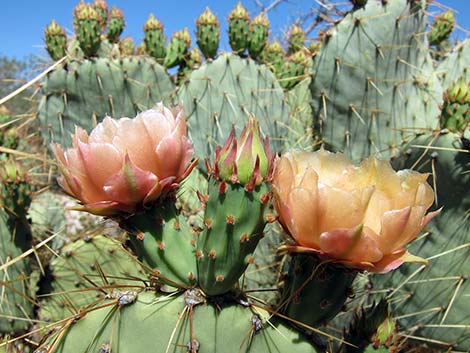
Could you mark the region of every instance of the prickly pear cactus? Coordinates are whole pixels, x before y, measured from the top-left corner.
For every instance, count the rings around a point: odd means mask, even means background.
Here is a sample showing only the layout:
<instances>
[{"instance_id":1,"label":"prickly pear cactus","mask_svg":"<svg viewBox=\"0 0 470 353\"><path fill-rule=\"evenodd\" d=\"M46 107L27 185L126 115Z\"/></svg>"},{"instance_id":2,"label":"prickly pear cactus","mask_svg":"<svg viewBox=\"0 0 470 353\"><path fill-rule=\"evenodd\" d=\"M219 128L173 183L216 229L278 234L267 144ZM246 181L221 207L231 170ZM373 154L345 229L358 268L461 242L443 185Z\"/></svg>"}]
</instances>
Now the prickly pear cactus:
<instances>
[{"instance_id":1,"label":"prickly pear cactus","mask_svg":"<svg viewBox=\"0 0 470 353\"><path fill-rule=\"evenodd\" d=\"M259 57L261 53L264 49L268 42L269 33L269 29L270 23L264 12L259 15L255 17L251 23L250 29L249 38L248 48L250 56L255 59Z\"/></svg>"},{"instance_id":2,"label":"prickly pear cactus","mask_svg":"<svg viewBox=\"0 0 470 353\"><path fill-rule=\"evenodd\" d=\"M121 10L117 7L113 6L109 16L109 22L107 26L107 31L106 35L108 40L112 43L119 42L119 37L124 30L125 24L124 16Z\"/></svg>"},{"instance_id":3,"label":"prickly pear cactus","mask_svg":"<svg viewBox=\"0 0 470 353\"><path fill-rule=\"evenodd\" d=\"M74 131L74 126L78 125L89 130L106 116L135 116L137 112L152 107L159 101L169 102L171 93L174 87L163 67L150 58L140 57L125 57L121 59L111 60L102 58L80 61L73 61L51 72L47 77L42 87L43 97L40 103L39 116L43 133L47 141L53 141L66 145L70 145L70 133Z\"/></svg>"},{"instance_id":4,"label":"prickly pear cactus","mask_svg":"<svg viewBox=\"0 0 470 353\"><path fill-rule=\"evenodd\" d=\"M438 16L435 20L428 34L429 42L432 45L439 45L450 37L455 25L455 18L453 10L449 9Z\"/></svg>"},{"instance_id":5,"label":"prickly pear cactus","mask_svg":"<svg viewBox=\"0 0 470 353\"><path fill-rule=\"evenodd\" d=\"M324 143L331 149L343 151L353 159L358 159L376 153L386 158L396 152L401 141L412 138L420 129L437 126L439 113L438 104L442 98L442 89L433 71L426 38L417 34L425 31L426 26L425 1L396 0L386 2L368 1L365 7L357 9L348 14L335 26L329 29L323 41L319 53L315 56L311 88L314 122Z\"/></svg>"},{"instance_id":6,"label":"prickly pear cactus","mask_svg":"<svg viewBox=\"0 0 470 353\"><path fill-rule=\"evenodd\" d=\"M470 183L470 158L468 141L456 134L443 131L424 135L411 141L402 156L395 161L396 168L412 168L419 171L432 173L437 196L436 200L438 207L444 206L442 212L427 227L428 233L413 243L410 250L429 260L428 266L403 266L388 275L374 277L374 290L379 291L383 288L388 288L387 296L392 304L392 308L400 323L406 329L405 334L423 343L443 349L450 349L458 351L468 351L470 347L470 335L468 329L468 308L470 304L470 287L467 278L470 271L470 246L470 225L468 214L470 207L470 201L467 196Z\"/></svg>"},{"instance_id":7,"label":"prickly pear cactus","mask_svg":"<svg viewBox=\"0 0 470 353\"><path fill-rule=\"evenodd\" d=\"M206 59L213 58L216 56L219 44L220 34L220 27L218 19L211 11L208 7L201 15L200 15L196 21L196 26L197 30L196 35L198 46Z\"/></svg>"},{"instance_id":8,"label":"prickly pear cactus","mask_svg":"<svg viewBox=\"0 0 470 353\"><path fill-rule=\"evenodd\" d=\"M145 36L144 35L145 50L147 54L155 58L159 63L163 63L166 54L165 45L166 39L163 33L163 26L162 24L152 13L147 20L144 26L144 30Z\"/></svg>"},{"instance_id":9,"label":"prickly pear cactus","mask_svg":"<svg viewBox=\"0 0 470 353\"><path fill-rule=\"evenodd\" d=\"M216 352L220 353L231 352L282 352L293 351L301 353L316 353L315 348L298 333L270 316L267 311L251 305L241 298L245 305L241 305L229 300L218 304L208 302L195 290L188 290L183 294L166 296L150 291L116 291L103 302L84 311L79 318L68 322L41 347L42 351L55 352L85 351L102 352L145 352L156 348L160 352ZM135 337L142 338L135 341Z\"/></svg>"},{"instance_id":10,"label":"prickly pear cactus","mask_svg":"<svg viewBox=\"0 0 470 353\"><path fill-rule=\"evenodd\" d=\"M466 39L456 46L442 61L437 67L436 70L437 73L441 79L444 89L448 89L463 76L466 81L470 81L470 40Z\"/></svg>"},{"instance_id":11,"label":"prickly pear cactus","mask_svg":"<svg viewBox=\"0 0 470 353\"><path fill-rule=\"evenodd\" d=\"M46 49L53 60L58 60L66 55L67 39L65 31L60 25L58 25L56 21L52 20L50 24L46 27L45 32L45 36L44 40L46 45Z\"/></svg>"},{"instance_id":12,"label":"prickly pear cactus","mask_svg":"<svg viewBox=\"0 0 470 353\"><path fill-rule=\"evenodd\" d=\"M243 59L236 55L230 54L223 54L213 61L203 63L200 68L194 71L186 82L181 86L178 94L179 100L183 104L188 120L189 135L194 144L196 155L203 159L215 155L215 146L223 144L233 125L239 135L241 128L252 114L259 120L262 133L269 136L272 143L273 150L280 151L285 141L287 130L286 126L288 118L287 105L285 104L283 92L274 76L266 66L259 65L250 59Z\"/></svg>"},{"instance_id":13,"label":"prickly pear cactus","mask_svg":"<svg viewBox=\"0 0 470 353\"><path fill-rule=\"evenodd\" d=\"M305 33L301 27L296 24L294 24L290 29L288 35L288 54L292 54L299 51L304 49L305 47L305 41L306 37Z\"/></svg>"},{"instance_id":14,"label":"prickly pear cactus","mask_svg":"<svg viewBox=\"0 0 470 353\"><path fill-rule=\"evenodd\" d=\"M230 13L228 18L229 28L229 42L233 52L239 54L243 54L248 47L249 40L250 24L250 17L248 12L244 6L239 2L236 6Z\"/></svg>"},{"instance_id":15,"label":"prickly pear cactus","mask_svg":"<svg viewBox=\"0 0 470 353\"><path fill-rule=\"evenodd\" d=\"M185 56L186 56L191 45L191 38L189 32L187 28L183 29L185 30L178 31L174 33L172 37L169 45L166 51L166 55L164 61L164 66L167 68L171 68L182 64L184 61Z\"/></svg>"},{"instance_id":16,"label":"prickly pear cactus","mask_svg":"<svg viewBox=\"0 0 470 353\"><path fill-rule=\"evenodd\" d=\"M24 251L21 246L15 245L15 236L8 225L9 217L4 210L0 208L0 265L1 269L0 274L0 310L1 314L0 319L0 334L10 334L27 329L32 323L34 299L33 301L29 292L29 283L28 278L30 274L30 261L28 257L21 256Z\"/></svg>"},{"instance_id":17,"label":"prickly pear cactus","mask_svg":"<svg viewBox=\"0 0 470 353\"><path fill-rule=\"evenodd\" d=\"M134 257L122 247L120 243L104 236L95 236L75 241L63 247L60 251L60 256L53 258L50 264L50 272L43 282L43 288L41 288L41 304L39 313L40 319L46 323L61 320L78 314L78 310L102 301L113 289L138 287L148 278Z\"/></svg>"},{"instance_id":18,"label":"prickly pear cactus","mask_svg":"<svg viewBox=\"0 0 470 353\"><path fill-rule=\"evenodd\" d=\"M94 56L97 52L100 46L101 40L101 33L102 29L101 18L99 12L95 10L93 6L89 4L85 4L78 9L75 13L75 20L74 18L76 36L80 46L86 56L89 57Z\"/></svg>"}]
</instances>

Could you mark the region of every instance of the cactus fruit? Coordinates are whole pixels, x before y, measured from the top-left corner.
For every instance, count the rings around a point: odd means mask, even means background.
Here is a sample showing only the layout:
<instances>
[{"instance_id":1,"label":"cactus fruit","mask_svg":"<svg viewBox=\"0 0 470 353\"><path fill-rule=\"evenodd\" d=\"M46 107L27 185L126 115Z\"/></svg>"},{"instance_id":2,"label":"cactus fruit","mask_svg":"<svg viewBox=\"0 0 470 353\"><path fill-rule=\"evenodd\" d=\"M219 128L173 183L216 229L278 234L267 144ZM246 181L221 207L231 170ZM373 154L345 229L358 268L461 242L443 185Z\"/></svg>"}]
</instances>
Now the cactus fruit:
<instances>
[{"instance_id":1,"label":"cactus fruit","mask_svg":"<svg viewBox=\"0 0 470 353\"><path fill-rule=\"evenodd\" d=\"M261 53L264 49L268 42L269 33L269 29L270 23L264 12L262 12L252 20L250 27L248 48L250 56L255 59L259 57Z\"/></svg>"},{"instance_id":2,"label":"cactus fruit","mask_svg":"<svg viewBox=\"0 0 470 353\"><path fill-rule=\"evenodd\" d=\"M101 25L99 13L89 3L82 6L79 4L76 9L79 8L76 12L74 22L76 24L75 29L76 37L82 50L87 57L95 56L100 46L101 40Z\"/></svg>"},{"instance_id":3,"label":"cactus fruit","mask_svg":"<svg viewBox=\"0 0 470 353\"><path fill-rule=\"evenodd\" d=\"M66 55L67 40L65 30L53 20L52 20L50 24L46 27L45 32L45 36L44 40L46 44L46 48L51 58L56 61L60 59Z\"/></svg>"},{"instance_id":4,"label":"cactus fruit","mask_svg":"<svg viewBox=\"0 0 470 353\"><path fill-rule=\"evenodd\" d=\"M438 46L449 38L454 28L455 24L455 18L453 10L449 9L441 14L437 17L432 25L428 35L429 44Z\"/></svg>"},{"instance_id":5,"label":"cactus fruit","mask_svg":"<svg viewBox=\"0 0 470 353\"><path fill-rule=\"evenodd\" d=\"M282 71L284 63L285 57L285 52L280 43L276 39L273 43L268 45L267 50L266 59L266 63L271 70L278 76Z\"/></svg>"},{"instance_id":6,"label":"cactus fruit","mask_svg":"<svg viewBox=\"0 0 470 353\"><path fill-rule=\"evenodd\" d=\"M248 47L249 43L250 23L250 17L245 7L244 8L240 1L230 13L228 18L229 28L229 42L232 49L234 53L239 54L243 54Z\"/></svg>"},{"instance_id":7,"label":"cactus fruit","mask_svg":"<svg viewBox=\"0 0 470 353\"><path fill-rule=\"evenodd\" d=\"M201 51L206 59L213 59L217 54L219 44L220 36L220 27L218 19L211 11L207 6L205 11L199 16L196 22L197 31L196 36L198 45Z\"/></svg>"},{"instance_id":8,"label":"cactus fruit","mask_svg":"<svg viewBox=\"0 0 470 353\"><path fill-rule=\"evenodd\" d=\"M254 261L253 253L259 241L263 236L263 232L266 222L265 214L270 197L269 189L266 183L272 172L272 157L269 150L269 142L265 139L264 146L260 134L259 127L256 120L250 119L239 138L235 139L233 129L223 148L217 150L215 165L211 169L211 174L204 217L205 228L198 238L197 259L199 278L199 284L205 293L209 295L220 295L232 289L249 264ZM225 234L222 239L219 234Z\"/></svg>"},{"instance_id":9,"label":"cactus fruit","mask_svg":"<svg viewBox=\"0 0 470 353\"><path fill-rule=\"evenodd\" d=\"M11 150L15 150L18 146L20 141L20 137L18 129L12 124L11 120L12 120L9 112L5 112L5 116L0 113L0 146ZM0 155L0 160L7 158L8 153L1 152Z\"/></svg>"},{"instance_id":10,"label":"cactus fruit","mask_svg":"<svg viewBox=\"0 0 470 353\"><path fill-rule=\"evenodd\" d=\"M216 145L222 145L235 124L236 133L241 133L241 128L250 116L255 116L259 121L262 134L270 137L273 150L281 151L286 134L287 110L282 89L273 75L265 65L259 65L250 59L242 59L238 55L228 54L222 54L215 61L203 63L200 68L194 71L179 91L179 101L183 102L184 110L188 118L188 133L194 145L196 156L202 159L214 157Z\"/></svg>"},{"instance_id":11,"label":"cactus fruit","mask_svg":"<svg viewBox=\"0 0 470 353\"><path fill-rule=\"evenodd\" d=\"M318 351L302 335L272 317L269 312L249 304L243 306L229 300L220 304L207 302L196 290L189 290L182 294L167 296L150 291L121 291L115 290L104 302L84 310L82 313L64 323L51 337L42 344L39 350L53 353L70 352L145 352L154 350L171 353L182 352L217 353L242 352L283 352L294 351L300 353L314 353Z\"/></svg>"},{"instance_id":12,"label":"cactus fruit","mask_svg":"<svg viewBox=\"0 0 470 353\"><path fill-rule=\"evenodd\" d=\"M377 1L368 1L363 9L349 13L334 27L329 30L323 40L320 52L315 56L312 71L313 76L311 87L314 123L323 143L333 150L343 151L352 158L357 160L374 153L386 158L398 152L401 142L410 139L422 129L436 126L440 113L437 105L442 99L442 88L434 71L425 37L415 35L425 31L427 17L422 8L425 3L397 0L384 3Z\"/></svg>"},{"instance_id":13,"label":"cactus fruit","mask_svg":"<svg viewBox=\"0 0 470 353\"><path fill-rule=\"evenodd\" d=\"M120 41L119 46L121 54L121 55L126 56L133 56L135 53L135 45L133 39L130 37L125 37Z\"/></svg>"},{"instance_id":14,"label":"cactus fruit","mask_svg":"<svg viewBox=\"0 0 470 353\"><path fill-rule=\"evenodd\" d=\"M146 47L145 42L141 42L137 48L137 55L146 55Z\"/></svg>"},{"instance_id":15,"label":"cactus fruit","mask_svg":"<svg viewBox=\"0 0 470 353\"><path fill-rule=\"evenodd\" d=\"M116 116L135 116L137 112L153 107L155 103L161 101L168 102L174 89L169 77L163 68L150 58L140 57L125 57L118 60L112 60L101 58L79 62L74 61L49 73L42 87L43 96L39 109L39 117L43 131L43 135L47 141L53 140L65 146L70 146L71 141L70 136L76 124L89 131L93 126L107 115Z\"/></svg>"},{"instance_id":16,"label":"cactus fruit","mask_svg":"<svg viewBox=\"0 0 470 353\"><path fill-rule=\"evenodd\" d=\"M113 6L109 16L109 22L107 26L107 31L106 35L108 40L112 43L116 43L119 41L119 37L123 31L125 26L125 22L123 12L117 7Z\"/></svg>"},{"instance_id":17,"label":"cactus fruit","mask_svg":"<svg viewBox=\"0 0 470 353\"><path fill-rule=\"evenodd\" d=\"M310 60L306 54L304 50L299 50L290 55L283 65L282 70L278 73L279 82L284 89L288 90L294 87L305 78L305 74Z\"/></svg>"},{"instance_id":18,"label":"cactus fruit","mask_svg":"<svg viewBox=\"0 0 470 353\"><path fill-rule=\"evenodd\" d=\"M444 94L444 102L442 110L441 122L441 126L448 129L452 132L464 132L467 127L470 126L470 82L467 82L463 76Z\"/></svg>"},{"instance_id":19,"label":"cactus fruit","mask_svg":"<svg viewBox=\"0 0 470 353\"><path fill-rule=\"evenodd\" d=\"M305 49L305 32L299 25L295 24L290 28L288 35L288 54L290 55L297 52Z\"/></svg>"},{"instance_id":20,"label":"cactus fruit","mask_svg":"<svg viewBox=\"0 0 470 353\"><path fill-rule=\"evenodd\" d=\"M186 79L190 76L191 72L200 67L200 66L202 62L202 57L200 52L198 48L196 48L196 47L192 49L185 55L183 63L180 66L178 70L178 80L180 83L182 79Z\"/></svg>"},{"instance_id":21,"label":"cactus fruit","mask_svg":"<svg viewBox=\"0 0 470 353\"><path fill-rule=\"evenodd\" d=\"M163 65L167 68L171 68L184 63L185 57L191 45L191 38L189 32L187 28L183 29L174 33L166 50L166 54Z\"/></svg>"},{"instance_id":22,"label":"cactus fruit","mask_svg":"<svg viewBox=\"0 0 470 353\"><path fill-rule=\"evenodd\" d=\"M158 20L151 13L144 26L144 34L145 32L144 40L146 52L149 55L155 58L159 63L163 63L166 53L165 45L166 39L163 33L163 24Z\"/></svg>"},{"instance_id":23,"label":"cactus fruit","mask_svg":"<svg viewBox=\"0 0 470 353\"><path fill-rule=\"evenodd\" d=\"M107 0L94 0L93 5L93 7L96 11L98 15L101 29L103 31L107 24L108 18L108 7L106 1Z\"/></svg>"}]
</instances>

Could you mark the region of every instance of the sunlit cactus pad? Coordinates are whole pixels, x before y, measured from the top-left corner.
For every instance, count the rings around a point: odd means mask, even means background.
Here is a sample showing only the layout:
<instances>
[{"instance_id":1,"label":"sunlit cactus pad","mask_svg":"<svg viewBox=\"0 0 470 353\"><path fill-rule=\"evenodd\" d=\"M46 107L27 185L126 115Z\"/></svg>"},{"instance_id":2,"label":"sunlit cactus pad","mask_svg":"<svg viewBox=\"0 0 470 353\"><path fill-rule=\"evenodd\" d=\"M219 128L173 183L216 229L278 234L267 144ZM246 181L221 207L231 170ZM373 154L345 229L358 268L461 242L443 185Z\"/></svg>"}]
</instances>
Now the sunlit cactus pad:
<instances>
[{"instance_id":1,"label":"sunlit cactus pad","mask_svg":"<svg viewBox=\"0 0 470 353\"><path fill-rule=\"evenodd\" d=\"M183 294L165 296L151 291L134 292L130 291L115 291L109 299L83 312L81 318L75 322L71 320L56 332L37 352L144 352L148 351L165 352L231 353L236 352L287 352L312 353L317 351L300 334L271 318L269 313L264 310L233 302L208 304L198 295L197 291L189 291Z\"/></svg>"}]
</instances>

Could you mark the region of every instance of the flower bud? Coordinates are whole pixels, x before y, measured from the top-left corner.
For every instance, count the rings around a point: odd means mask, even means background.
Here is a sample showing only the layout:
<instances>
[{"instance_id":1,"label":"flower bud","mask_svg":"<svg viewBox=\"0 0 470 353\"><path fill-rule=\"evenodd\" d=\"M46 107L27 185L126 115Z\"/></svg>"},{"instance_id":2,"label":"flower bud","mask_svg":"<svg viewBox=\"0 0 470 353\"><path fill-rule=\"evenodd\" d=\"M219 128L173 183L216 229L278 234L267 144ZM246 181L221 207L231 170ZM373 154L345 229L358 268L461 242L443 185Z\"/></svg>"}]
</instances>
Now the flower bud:
<instances>
[{"instance_id":1,"label":"flower bud","mask_svg":"<svg viewBox=\"0 0 470 353\"><path fill-rule=\"evenodd\" d=\"M218 178L235 183L237 182L243 185L249 185L250 189L253 185L258 185L269 176L270 168L272 164L272 156L270 152L268 138L262 140L258 121L251 117L238 139L235 139L235 133L233 128L228 139L223 147L216 150L216 163L215 170Z\"/></svg>"}]
</instances>

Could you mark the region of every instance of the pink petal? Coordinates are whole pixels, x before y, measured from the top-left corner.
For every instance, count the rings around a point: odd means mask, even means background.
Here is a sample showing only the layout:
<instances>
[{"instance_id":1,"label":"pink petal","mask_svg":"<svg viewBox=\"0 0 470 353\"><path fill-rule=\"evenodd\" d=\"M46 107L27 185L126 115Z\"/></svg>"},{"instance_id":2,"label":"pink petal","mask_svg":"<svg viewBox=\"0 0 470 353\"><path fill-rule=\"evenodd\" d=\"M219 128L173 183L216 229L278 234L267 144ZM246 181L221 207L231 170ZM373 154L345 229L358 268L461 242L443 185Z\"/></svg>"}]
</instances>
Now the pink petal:
<instances>
[{"instance_id":1,"label":"pink petal","mask_svg":"<svg viewBox=\"0 0 470 353\"><path fill-rule=\"evenodd\" d=\"M367 269L371 272L380 273L386 273L391 271L397 268L406 262L414 262L426 264L427 260L411 254L406 251L402 251L394 254L387 255L380 261L374 264L374 267Z\"/></svg>"},{"instance_id":2,"label":"pink petal","mask_svg":"<svg viewBox=\"0 0 470 353\"><path fill-rule=\"evenodd\" d=\"M130 205L140 203L154 186L158 182L158 178L150 172L142 170L136 166L130 161L129 156L126 156L126 159L120 172L110 177L105 186L104 185L104 190L110 200L113 200L121 204Z\"/></svg>"}]
</instances>

